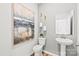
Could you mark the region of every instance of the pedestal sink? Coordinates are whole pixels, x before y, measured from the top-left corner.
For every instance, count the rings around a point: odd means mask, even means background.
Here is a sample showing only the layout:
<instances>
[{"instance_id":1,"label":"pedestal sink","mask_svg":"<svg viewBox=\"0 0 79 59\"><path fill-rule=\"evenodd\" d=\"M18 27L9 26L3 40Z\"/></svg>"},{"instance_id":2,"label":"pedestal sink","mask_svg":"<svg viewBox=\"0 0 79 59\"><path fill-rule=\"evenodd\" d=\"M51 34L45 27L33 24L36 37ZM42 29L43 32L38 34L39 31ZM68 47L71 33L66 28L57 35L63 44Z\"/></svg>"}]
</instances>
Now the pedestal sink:
<instances>
[{"instance_id":1,"label":"pedestal sink","mask_svg":"<svg viewBox=\"0 0 79 59\"><path fill-rule=\"evenodd\" d=\"M56 38L56 40L61 46L61 50L60 55L62 56L66 56L66 45L70 45L74 43L73 42L71 39L60 38Z\"/></svg>"}]
</instances>

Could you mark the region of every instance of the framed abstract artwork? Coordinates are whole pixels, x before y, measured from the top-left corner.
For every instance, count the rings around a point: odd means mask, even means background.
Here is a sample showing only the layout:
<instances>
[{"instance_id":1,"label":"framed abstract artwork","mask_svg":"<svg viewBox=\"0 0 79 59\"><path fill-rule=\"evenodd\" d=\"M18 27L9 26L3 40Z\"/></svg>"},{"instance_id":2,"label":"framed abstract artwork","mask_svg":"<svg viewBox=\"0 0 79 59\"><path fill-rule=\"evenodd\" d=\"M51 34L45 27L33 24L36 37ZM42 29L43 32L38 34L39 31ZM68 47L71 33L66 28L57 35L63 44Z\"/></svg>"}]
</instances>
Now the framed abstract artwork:
<instances>
[{"instance_id":1,"label":"framed abstract artwork","mask_svg":"<svg viewBox=\"0 0 79 59\"><path fill-rule=\"evenodd\" d=\"M13 31L13 35L14 33L13 38L14 36L13 43L15 45L26 41L31 40L34 38L34 15L32 11L30 11L32 10L28 8L23 4L14 4L12 5L13 13L13 27L14 25Z\"/></svg>"}]
</instances>

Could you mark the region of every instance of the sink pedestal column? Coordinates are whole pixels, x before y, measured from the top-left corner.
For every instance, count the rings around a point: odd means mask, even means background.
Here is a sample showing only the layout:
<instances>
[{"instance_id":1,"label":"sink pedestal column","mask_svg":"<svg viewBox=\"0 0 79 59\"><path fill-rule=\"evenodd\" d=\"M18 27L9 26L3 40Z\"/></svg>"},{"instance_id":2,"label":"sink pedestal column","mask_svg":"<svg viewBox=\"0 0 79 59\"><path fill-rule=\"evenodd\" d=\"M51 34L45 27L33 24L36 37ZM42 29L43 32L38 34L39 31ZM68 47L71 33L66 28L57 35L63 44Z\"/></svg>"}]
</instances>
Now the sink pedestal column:
<instances>
[{"instance_id":1,"label":"sink pedestal column","mask_svg":"<svg viewBox=\"0 0 79 59\"><path fill-rule=\"evenodd\" d=\"M62 56L66 56L66 45L61 44L61 46L60 51L61 49L60 54Z\"/></svg>"}]
</instances>

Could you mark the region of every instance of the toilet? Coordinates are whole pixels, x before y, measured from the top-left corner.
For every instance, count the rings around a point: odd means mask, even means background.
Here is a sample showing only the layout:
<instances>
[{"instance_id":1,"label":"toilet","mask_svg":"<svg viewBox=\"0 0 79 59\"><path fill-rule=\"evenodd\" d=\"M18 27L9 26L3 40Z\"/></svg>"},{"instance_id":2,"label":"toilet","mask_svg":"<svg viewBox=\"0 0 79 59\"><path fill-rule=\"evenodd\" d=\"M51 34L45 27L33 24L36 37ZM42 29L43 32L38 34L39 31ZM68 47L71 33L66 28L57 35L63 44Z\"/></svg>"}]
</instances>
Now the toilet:
<instances>
[{"instance_id":1,"label":"toilet","mask_svg":"<svg viewBox=\"0 0 79 59\"><path fill-rule=\"evenodd\" d=\"M46 38L39 38L38 40L38 44L34 46L33 51L35 56L42 56L43 46L44 48L45 44Z\"/></svg>"}]
</instances>

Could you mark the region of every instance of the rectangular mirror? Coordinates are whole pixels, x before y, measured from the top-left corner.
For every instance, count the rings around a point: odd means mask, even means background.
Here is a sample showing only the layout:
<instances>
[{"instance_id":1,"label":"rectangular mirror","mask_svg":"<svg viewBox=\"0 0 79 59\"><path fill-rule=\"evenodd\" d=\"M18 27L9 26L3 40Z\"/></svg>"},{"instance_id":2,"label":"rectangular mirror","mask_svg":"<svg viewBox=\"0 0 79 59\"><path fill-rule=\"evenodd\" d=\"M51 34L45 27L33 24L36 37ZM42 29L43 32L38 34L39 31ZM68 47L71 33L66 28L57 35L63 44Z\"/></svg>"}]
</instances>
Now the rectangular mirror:
<instances>
[{"instance_id":1,"label":"rectangular mirror","mask_svg":"<svg viewBox=\"0 0 79 59\"><path fill-rule=\"evenodd\" d=\"M72 17L60 17L56 18L56 34L61 34L72 35Z\"/></svg>"}]
</instances>

